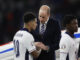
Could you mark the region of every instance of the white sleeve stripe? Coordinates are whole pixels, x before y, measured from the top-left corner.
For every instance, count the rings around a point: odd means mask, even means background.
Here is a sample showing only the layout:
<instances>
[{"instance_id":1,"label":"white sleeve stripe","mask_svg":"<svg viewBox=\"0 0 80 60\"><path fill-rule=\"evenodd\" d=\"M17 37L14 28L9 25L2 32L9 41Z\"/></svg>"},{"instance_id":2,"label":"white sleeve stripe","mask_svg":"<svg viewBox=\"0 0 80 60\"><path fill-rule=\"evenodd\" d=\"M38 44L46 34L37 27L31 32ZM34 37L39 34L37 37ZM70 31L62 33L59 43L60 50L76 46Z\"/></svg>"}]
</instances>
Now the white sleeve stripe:
<instances>
[{"instance_id":1,"label":"white sleeve stripe","mask_svg":"<svg viewBox=\"0 0 80 60\"><path fill-rule=\"evenodd\" d=\"M59 52L62 53L67 54L67 52Z\"/></svg>"},{"instance_id":2,"label":"white sleeve stripe","mask_svg":"<svg viewBox=\"0 0 80 60\"><path fill-rule=\"evenodd\" d=\"M28 52L30 53L36 50L37 49L34 49L32 50Z\"/></svg>"}]
</instances>

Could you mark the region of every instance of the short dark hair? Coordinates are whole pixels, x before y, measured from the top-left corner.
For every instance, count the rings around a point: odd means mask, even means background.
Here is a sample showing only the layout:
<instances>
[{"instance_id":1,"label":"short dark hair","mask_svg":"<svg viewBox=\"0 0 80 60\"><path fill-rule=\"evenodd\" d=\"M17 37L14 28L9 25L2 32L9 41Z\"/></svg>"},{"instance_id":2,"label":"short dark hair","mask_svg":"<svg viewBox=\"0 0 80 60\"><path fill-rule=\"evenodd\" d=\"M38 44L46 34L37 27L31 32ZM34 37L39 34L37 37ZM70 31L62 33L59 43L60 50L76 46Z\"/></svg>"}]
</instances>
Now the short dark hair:
<instances>
[{"instance_id":1,"label":"short dark hair","mask_svg":"<svg viewBox=\"0 0 80 60\"><path fill-rule=\"evenodd\" d=\"M24 23L27 23L31 21L35 20L36 16L31 12L27 12L29 13L25 13L23 19L24 19Z\"/></svg>"},{"instance_id":2,"label":"short dark hair","mask_svg":"<svg viewBox=\"0 0 80 60\"><path fill-rule=\"evenodd\" d=\"M66 27L66 24L70 24L74 19L77 19L77 17L72 15L66 15L63 19L63 26Z\"/></svg>"}]
</instances>

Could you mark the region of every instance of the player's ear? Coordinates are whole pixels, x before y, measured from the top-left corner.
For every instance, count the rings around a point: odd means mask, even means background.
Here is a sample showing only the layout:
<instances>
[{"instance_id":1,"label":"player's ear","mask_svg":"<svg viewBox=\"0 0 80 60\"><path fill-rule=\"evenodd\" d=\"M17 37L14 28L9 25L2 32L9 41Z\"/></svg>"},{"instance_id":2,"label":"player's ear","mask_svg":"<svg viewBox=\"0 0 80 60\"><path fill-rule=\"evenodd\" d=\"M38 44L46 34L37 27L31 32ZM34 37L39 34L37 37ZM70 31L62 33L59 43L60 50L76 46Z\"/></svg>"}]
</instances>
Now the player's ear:
<instances>
[{"instance_id":1,"label":"player's ear","mask_svg":"<svg viewBox=\"0 0 80 60\"><path fill-rule=\"evenodd\" d=\"M28 22L26 25L30 26L31 22Z\"/></svg>"}]
</instances>

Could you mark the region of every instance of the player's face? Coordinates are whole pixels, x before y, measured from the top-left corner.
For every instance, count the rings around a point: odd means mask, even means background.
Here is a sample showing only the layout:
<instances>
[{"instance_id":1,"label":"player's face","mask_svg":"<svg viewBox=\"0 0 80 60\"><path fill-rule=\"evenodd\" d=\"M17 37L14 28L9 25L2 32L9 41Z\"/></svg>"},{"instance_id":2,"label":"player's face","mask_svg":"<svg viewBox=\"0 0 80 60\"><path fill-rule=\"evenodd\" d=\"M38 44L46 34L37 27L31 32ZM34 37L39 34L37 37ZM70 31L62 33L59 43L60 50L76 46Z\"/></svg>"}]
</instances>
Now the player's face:
<instances>
[{"instance_id":1,"label":"player's face","mask_svg":"<svg viewBox=\"0 0 80 60\"><path fill-rule=\"evenodd\" d=\"M39 13L39 19L41 23L45 23L49 17L48 13L47 12L47 11L40 10Z\"/></svg>"},{"instance_id":2,"label":"player's face","mask_svg":"<svg viewBox=\"0 0 80 60\"><path fill-rule=\"evenodd\" d=\"M35 17L35 20L31 22L31 26L32 30L35 30L37 25L37 19Z\"/></svg>"},{"instance_id":3,"label":"player's face","mask_svg":"<svg viewBox=\"0 0 80 60\"><path fill-rule=\"evenodd\" d=\"M78 30L78 23L77 18L75 21L75 19L71 22L70 26L70 30L74 32L77 32Z\"/></svg>"}]
</instances>

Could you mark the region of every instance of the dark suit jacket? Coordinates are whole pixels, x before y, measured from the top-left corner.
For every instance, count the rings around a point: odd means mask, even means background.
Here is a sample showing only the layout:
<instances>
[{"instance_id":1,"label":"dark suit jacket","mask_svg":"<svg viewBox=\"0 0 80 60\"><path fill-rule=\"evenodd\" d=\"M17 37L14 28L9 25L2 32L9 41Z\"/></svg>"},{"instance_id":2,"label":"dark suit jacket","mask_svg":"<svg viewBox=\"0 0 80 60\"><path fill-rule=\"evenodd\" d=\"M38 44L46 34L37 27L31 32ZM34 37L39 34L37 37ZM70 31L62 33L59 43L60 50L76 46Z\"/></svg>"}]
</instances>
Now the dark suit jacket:
<instances>
[{"instance_id":1,"label":"dark suit jacket","mask_svg":"<svg viewBox=\"0 0 80 60\"><path fill-rule=\"evenodd\" d=\"M58 21L54 20L50 18L49 17L49 21L48 21L46 29L43 35L40 35L39 32L39 27L40 23L38 21L38 25L35 31L36 32L31 32L33 35L35 39L35 41L39 41L44 43L45 45L49 46L49 51L47 52L48 51L43 51L43 49L38 59L36 60L55 60L55 49L56 51L59 47L59 43L61 35L60 25L59 25Z\"/></svg>"}]
</instances>

